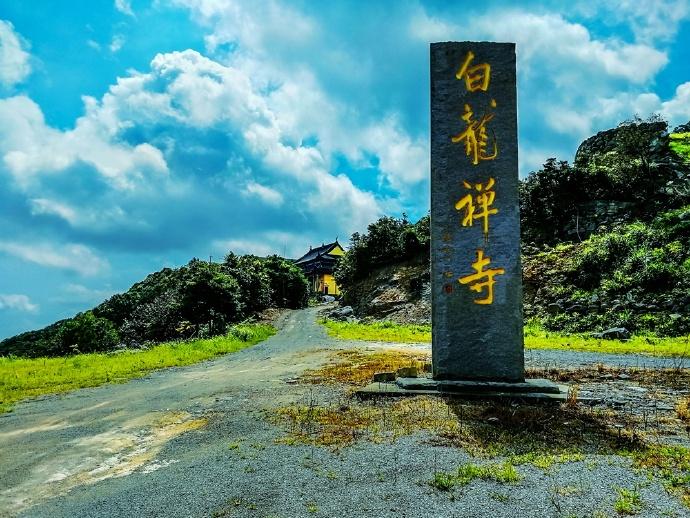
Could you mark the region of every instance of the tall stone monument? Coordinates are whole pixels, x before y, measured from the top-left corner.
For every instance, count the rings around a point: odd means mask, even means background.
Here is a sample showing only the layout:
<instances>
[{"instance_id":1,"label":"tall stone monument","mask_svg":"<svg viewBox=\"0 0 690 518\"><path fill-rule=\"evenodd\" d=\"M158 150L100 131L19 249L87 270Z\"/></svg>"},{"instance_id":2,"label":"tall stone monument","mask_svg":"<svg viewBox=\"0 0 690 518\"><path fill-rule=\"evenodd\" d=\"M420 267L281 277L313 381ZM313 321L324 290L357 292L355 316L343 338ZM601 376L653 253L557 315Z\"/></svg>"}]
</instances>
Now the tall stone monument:
<instances>
[{"instance_id":1,"label":"tall stone monument","mask_svg":"<svg viewBox=\"0 0 690 518\"><path fill-rule=\"evenodd\" d=\"M431 243L433 376L435 380L524 382L524 364L518 192L518 154L515 44L511 43L446 42L431 44Z\"/></svg>"}]
</instances>

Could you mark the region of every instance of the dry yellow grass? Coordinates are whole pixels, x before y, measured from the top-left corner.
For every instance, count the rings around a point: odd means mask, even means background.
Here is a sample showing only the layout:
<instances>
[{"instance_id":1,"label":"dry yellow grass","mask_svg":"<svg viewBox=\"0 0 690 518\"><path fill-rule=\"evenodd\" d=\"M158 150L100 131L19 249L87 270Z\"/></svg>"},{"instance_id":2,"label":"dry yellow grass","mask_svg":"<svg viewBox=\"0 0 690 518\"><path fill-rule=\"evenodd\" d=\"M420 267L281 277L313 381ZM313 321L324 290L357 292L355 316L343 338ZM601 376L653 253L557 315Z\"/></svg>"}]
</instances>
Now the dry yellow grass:
<instances>
[{"instance_id":1,"label":"dry yellow grass","mask_svg":"<svg viewBox=\"0 0 690 518\"><path fill-rule=\"evenodd\" d=\"M676 407L676 411L679 418L685 421L690 423L690 397L684 398L679 400Z\"/></svg>"},{"instance_id":2,"label":"dry yellow grass","mask_svg":"<svg viewBox=\"0 0 690 518\"><path fill-rule=\"evenodd\" d=\"M403 367L416 367L420 373L427 371L430 359L428 354L399 350L388 350L376 352L367 352L355 350L347 350L336 353L333 361L321 368L305 372L301 378L304 382L317 384L324 383L339 383L357 386L362 386L372 382L374 373L385 372L394 372Z\"/></svg>"}]
</instances>

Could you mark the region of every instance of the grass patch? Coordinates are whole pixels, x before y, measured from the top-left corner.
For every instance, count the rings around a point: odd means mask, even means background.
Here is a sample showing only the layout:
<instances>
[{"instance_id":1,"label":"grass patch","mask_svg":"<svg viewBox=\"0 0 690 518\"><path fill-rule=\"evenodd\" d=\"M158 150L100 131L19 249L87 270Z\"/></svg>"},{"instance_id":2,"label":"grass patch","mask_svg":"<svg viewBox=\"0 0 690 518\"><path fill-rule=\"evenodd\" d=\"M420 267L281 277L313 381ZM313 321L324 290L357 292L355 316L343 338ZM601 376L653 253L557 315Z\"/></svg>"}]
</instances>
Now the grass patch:
<instances>
[{"instance_id":1,"label":"grass patch","mask_svg":"<svg viewBox=\"0 0 690 518\"><path fill-rule=\"evenodd\" d=\"M92 387L111 382L123 382L130 379L143 376L154 370L168 367L189 365L221 355L238 351L251 346L267 338L276 332L270 325L237 325L225 336L191 341L163 343L146 350L131 350L115 353L102 353L80 354L66 357L29 359L25 358L0 357L0 412L8 412L15 403L27 398L48 394L55 394L86 387Z\"/></svg>"},{"instance_id":2,"label":"grass patch","mask_svg":"<svg viewBox=\"0 0 690 518\"><path fill-rule=\"evenodd\" d=\"M638 513L642 507L642 502L641 497L637 489L632 490L624 488L618 488L618 497L614 505L614 508L618 514L625 515L633 515Z\"/></svg>"},{"instance_id":3,"label":"grass patch","mask_svg":"<svg viewBox=\"0 0 690 518\"><path fill-rule=\"evenodd\" d=\"M614 354L643 354L668 357L690 357L690 337L659 338L645 335L635 336L627 341L597 339L584 334L573 334L569 335L548 331L537 324L531 323L525 326L525 348L530 349L547 349L581 351ZM321 320L330 336L345 340L380 341L406 343L423 343L431 341L431 325L406 325L389 322L359 323Z\"/></svg>"},{"instance_id":4,"label":"grass patch","mask_svg":"<svg viewBox=\"0 0 690 518\"><path fill-rule=\"evenodd\" d=\"M681 500L686 506L690 508L690 449L679 446L669 446L656 444L631 452L624 452L624 454L631 456L636 467L647 469L660 479L669 490L679 496Z\"/></svg>"},{"instance_id":5,"label":"grass patch","mask_svg":"<svg viewBox=\"0 0 690 518\"><path fill-rule=\"evenodd\" d=\"M514 465L530 464L545 471L549 469L556 464L562 464L572 462L584 461L584 456L581 452L565 453L546 453L534 451L519 455L515 455L510 458L509 462Z\"/></svg>"},{"instance_id":6,"label":"grass patch","mask_svg":"<svg viewBox=\"0 0 690 518\"><path fill-rule=\"evenodd\" d=\"M312 383L342 383L350 385L361 386L370 383L375 373L386 372L396 372L399 368L408 367L415 367L421 373L428 371L430 359L428 354L405 351L388 350L370 353L354 350L345 350L335 353L333 361L318 369L305 372L300 378L303 382Z\"/></svg>"},{"instance_id":7,"label":"grass patch","mask_svg":"<svg viewBox=\"0 0 690 518\"><path fill-rule=\"evenodd\" d=\"M325 326L330 336L341 339L348 340L380 341L389 342L412 343L423 343L431 341L431 325L399 324L389 321L377 321L369 323L347 322L343 322L323 319L319 322Z\"/></svg>"},{"instance_id":8,"label":"grass patch","mask_svg":"<svg viewBox=\"0 0 690 518\"><path fill-rule=\"evenodd\" d=\"M678 401L676 408L676 412L679 418L686 422L690 423L690 397L684 398Z\"/></svg>"},{"instance_id":9,"label":"grass patch","mask_svg":"<svg viewBox=\"0 0 690 518\"><path fill-rule=\"evenodd\" d=\"M447 473L443 472L436 472L433 479L429 481L429 485L437 489L444 491L448 491L457 486L463 486L467 485L476 479L487 480L497 482L503 484L513 484L519 482L522 478L513 465L507 462L482 465L478 465L469 463L459 466L456 472Z\"/></svg>"},{"instance_id":10,"label":"grass patch","mask_svg":"<svg viewBox=\"0 0 690 518\"><path fill-rule=\"evenodd\" d=\"M378 443L394 441L401 437L420 432L428 434L427 441L431 444L463 448L472 455L484 458L503 456L513 465L531 463L545 469L553 464L580 461L583 453L616 454L623 446L626 450L638 451L637 442L628 435L611 433L607 416L565 407L523 406L485 402L463 402L433 397L419 396L401 399L362 401L350 400L348 404L339 403L319 404L313 400L305 404L293 404L269 411L267 418L285 430L285 436L277 441L289 445L300 444L323 446L336 450L362 440Z\"/></svg>"}]
</instances>

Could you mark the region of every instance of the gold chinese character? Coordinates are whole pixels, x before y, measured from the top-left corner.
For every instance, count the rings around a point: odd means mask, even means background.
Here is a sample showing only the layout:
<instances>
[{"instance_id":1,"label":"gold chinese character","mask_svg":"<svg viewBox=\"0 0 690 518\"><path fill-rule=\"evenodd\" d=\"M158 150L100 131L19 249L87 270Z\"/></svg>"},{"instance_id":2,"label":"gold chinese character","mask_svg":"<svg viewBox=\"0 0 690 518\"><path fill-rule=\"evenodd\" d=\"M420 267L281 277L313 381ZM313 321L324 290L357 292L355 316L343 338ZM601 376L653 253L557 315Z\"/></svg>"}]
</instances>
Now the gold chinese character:
<instances>
[{"instance_id":1,"label":"gold chinese character","mask_svg":"<svg viewBox=\"0 0 690 518\"><path fill-rule=\"evenodd\" d=\"M490 81L490 73L491 69L490 65L486 63L470 66L475 56L473 52L469 51L464 62L456 74L456 78L460 80L464 79L468 91L473 92L480 90L487 91Z\"/></svg>"},{"instance_id":2,"label":"gold chinese character","mask_svg":"<svg viewBox=\"0 0 690 518\"><path fill-rule=\"evenodd\" d=\"M488 305L493 303L493 286L495 282L494 276L504 274L504 268L498 268L483 270L490 262L490 258L484 258L483 250L477 250L477 260L471 265L476 273L468 275L459 279L458 282L464 285L469 283L470 290L480 293L485 289L487 290L485 298L479 299L475 299L473 303L483 305Z\"/></svg>"},{"instance_id":3,"label":"gold chinese character","mask_svg":"<svg viewBox=\"0 0 690 518\"><path fill-rule=\"evenodd\" d=\"M493 139L493 152L491 155L487 154L487 149L488 138L486 128L486 124L494 118L494 114L486 114L478 121L473 119L474 114L469 104L465 104L465 114L460 118L468 124L465 131L451 138L452 143L457 143L461 141L465 141L465 147L466 155L472 157L472 162L475 166L481 161L494 160L498 155L497 145L495 137ZM496 103L492 100L492 106L495 107Z\"/></svg>"},{"instance_id":4,"label":"gold chinese character","mask_svg":"<svg viewBox=\"0 0 690 518\"><path fill-rule=\"evenodd\" d=\"M455 204L455 209L459 211L465 209L465 214L462 220L462 226L472 226L475 220L481 219L485 238L488 237L489 225L489 216L499 213L497 208L491 208L495 198L495 191L492 190L496 181L491 177L485 185L480 183L474 184L474 189L479 193L474 197L470 192ZM472 189L473 185L463 180L463 184L466 189Z\"/></svg>"}]
</instances>

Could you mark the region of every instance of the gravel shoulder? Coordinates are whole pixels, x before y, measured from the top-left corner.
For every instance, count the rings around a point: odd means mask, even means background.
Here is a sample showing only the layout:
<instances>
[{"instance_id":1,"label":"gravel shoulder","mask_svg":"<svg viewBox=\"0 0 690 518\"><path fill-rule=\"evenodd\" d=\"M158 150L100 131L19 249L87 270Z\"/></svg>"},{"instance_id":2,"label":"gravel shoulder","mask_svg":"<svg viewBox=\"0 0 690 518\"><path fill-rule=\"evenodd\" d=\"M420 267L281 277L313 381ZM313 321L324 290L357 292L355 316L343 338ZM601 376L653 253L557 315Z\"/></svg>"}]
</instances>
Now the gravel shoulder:
<instances>
[{"instance_id":1,"label":"gravel shoulder","mask_svg":"<svg viewBox=\"0 0 690 518\"><path fill-rule=\"evenodd\" d=\"M285 436L286 429L268 418L278 405L336 405L348 402L343 387L294 383L305 370L320 367L339 349L413 348L418 346L337 341L328 337L322 327L315 323L318 307L285 314L278 334L252 348L190 367L167 369L121 385L109 385L20 403L12 413L0 417L0 514L38 517L217 516L289 517L312 516L506 516L594 516L613 516L619 488L635 489L644 503L637 516L690 516L688 510L656 480L630 467L630 458L593 453L545 471L532 466L519 466L522 480L511 486L488 480L476 480L451 492L440 492L427 484L436 471L451 471L464 462L485 462L456 447L430 444L430 436L423 431L394 441L360 441L341 449L275 442ZM614 362L631 359L555 351L534 351L527 356L527 364L550 365L561 361L567 366Z\"/></svg>"}]
</instances>

